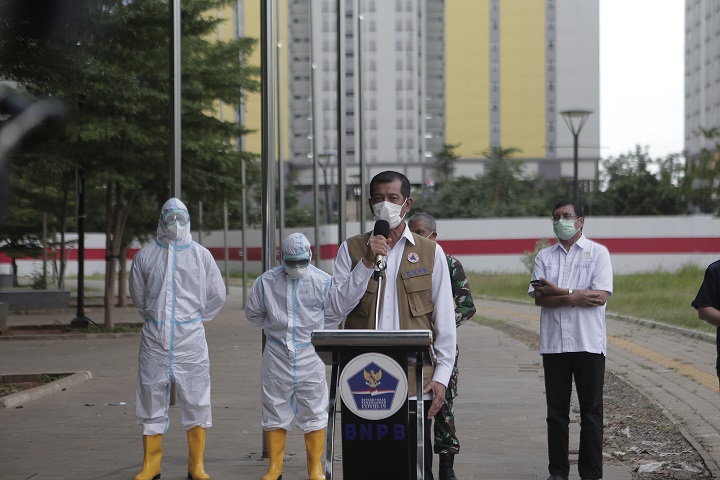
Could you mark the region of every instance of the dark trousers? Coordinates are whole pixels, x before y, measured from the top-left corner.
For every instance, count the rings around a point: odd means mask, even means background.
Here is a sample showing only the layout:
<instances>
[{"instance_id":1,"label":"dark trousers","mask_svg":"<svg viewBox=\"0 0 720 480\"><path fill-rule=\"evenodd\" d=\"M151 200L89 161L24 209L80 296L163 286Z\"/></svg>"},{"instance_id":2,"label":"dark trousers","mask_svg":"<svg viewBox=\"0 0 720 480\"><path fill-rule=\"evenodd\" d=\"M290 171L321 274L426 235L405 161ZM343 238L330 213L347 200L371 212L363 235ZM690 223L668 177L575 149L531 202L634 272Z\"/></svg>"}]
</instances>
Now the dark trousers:
<instances>
[{"instance_id":1,"label":"dark trousers","mask_svg":"<svg viewBox=\"0 0 720 480\"><path fill-rule=\"evenodd\" d=\"M605 355L582 352L571 352L573 353L543 354L543 361L547 408L547 426L549 463L548 468L550 474L569 475L569 416L573 377L580 407L581 425L578 464L578 473L582 479L602 479L603 413L603 394L605 363Z\"/></svg>"},{"instance_id":2,"label":"dark trousers","mask_svg":"<svg viewBox=\"0 0 720 480\"><path fill-rule=\"evenodd\" d=\"M432 472L433 450L432 441L432 420L427 418L428 412L432 402L430 399L423 402L424 412L424 464L425 476L423 480L434 480L434 476ZM410 444L411 452L411 465L412 471L411 478L415 478L416 464L416 451L417 439L415 442ZM416 412L416 400L409 400L409 407L411 412ZM411 423L416 421L415 416L410 414ZM410 429L415 432L414 423Z\"/></svg>"}]
</instances>

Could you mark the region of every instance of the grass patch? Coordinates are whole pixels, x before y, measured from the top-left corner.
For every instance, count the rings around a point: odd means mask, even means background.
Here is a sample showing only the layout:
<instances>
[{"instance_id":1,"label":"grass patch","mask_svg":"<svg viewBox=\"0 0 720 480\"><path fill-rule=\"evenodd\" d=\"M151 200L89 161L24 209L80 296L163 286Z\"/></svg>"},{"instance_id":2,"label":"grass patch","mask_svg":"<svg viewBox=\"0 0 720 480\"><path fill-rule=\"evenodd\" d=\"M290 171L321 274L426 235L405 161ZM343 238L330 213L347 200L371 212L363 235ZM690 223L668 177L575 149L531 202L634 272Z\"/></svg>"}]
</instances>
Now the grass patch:
<instances>
[{"instance_id":1,"label":"grass patch","mask_svg":"<svg viewBox=\"0 0 720 480\"><path fill-rule=\"evenodd\" d=\"M39 375L25 375L20 377L26 377L20 381L12 381L0 383L0 397L2 397L17 393L49 383L53 382L71 375L70 373L50 374L43 373Z\"/></svg>"},{"instance_id":2,"label":"grass patch","mask_svg":"<svg viewBox=\"0 0 720 480\"><path fill-rule=\"evenodd\" d=\"M13 394L18 393L25 390L29 388L33 388L39 385L39 382L19 382L13 383L0 384L0 397L2 397Z\"/></svg>"},{"instance_id":3,"label":"grass patch","mask_svg":"<svg viewBox=\"0 0 720 480\"><path fill-rule=\"evenodd\" d=\"M116 324L113 329L109 331L105 329L102 325L96 326L91 324L88 328L76 330L77 329L71 329L71 331L85 333L93 334L112 333L139 333L142 329L143 324L141 323L126 324Z\"/></svg>"},{"instance_id":4,"label":"grass patch","mask_svg":"<svg viewBox=\"0 0 720 480\"><path fill-rule=\"evenodd\" d=\"M67 336L93 334L139 333L140 333L143 325L142 323L116 324L112 330L106 330L102 324L95 325L91 324L86 328L74 328L67 324L56 322L52 325L15 326L9 327L6 331L0 332L0 336L11 336L9 337L28 336L56 335Z\"/></svg>"},{"instance_id":5,"label":"grass patch","mask_svg":"<svg viewBox=\"0 0 720 480\"><path fill-rule=\"evenodd\" d=\"M614 276L614 292L607 305L607 312L646 319L704 332L715 333L715 328L698 318L696 310L690 306L703 280L704 269L694 266L686 266L674 272L661 271ZM466 272L474 296L519 300L531 303L532 299L527 294L528 285L530 278L530 274L505 274Z\"/></svg>"}]
</instances>

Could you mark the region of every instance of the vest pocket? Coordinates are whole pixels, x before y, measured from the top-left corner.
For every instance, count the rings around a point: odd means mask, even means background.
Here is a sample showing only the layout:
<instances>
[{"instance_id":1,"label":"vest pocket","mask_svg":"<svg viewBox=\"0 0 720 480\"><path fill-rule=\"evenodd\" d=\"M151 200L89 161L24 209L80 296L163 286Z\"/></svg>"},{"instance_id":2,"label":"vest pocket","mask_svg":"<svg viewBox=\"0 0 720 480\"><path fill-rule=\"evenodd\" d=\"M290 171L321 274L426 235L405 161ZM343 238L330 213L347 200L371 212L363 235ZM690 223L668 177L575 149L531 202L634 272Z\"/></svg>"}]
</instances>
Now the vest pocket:
<instances>
[{"instance_id":1,"label":"vest pocket","mask_svg":"<svg viewBox=\"0 0 720 480\"><path fill-rule=\"evenodd\" d=\"M377 296L378 284L379 282L371 279L368 283L368 286L364 294L355 310L358 314L365 316L369 316L373 310L375 306Z\"/></svg>"},{"instance_id":2,"label":"vest pocket","mask_svg":"<svg viewBox=\"0 0 720 480\"><path fill-rule=\"evenodd\" d=\"M425 315L433 312L432 293L432 274L428 274L407 278L403 278L403 283L408 300L411 315L414 317Z\"/></svg>"}]
</instances>

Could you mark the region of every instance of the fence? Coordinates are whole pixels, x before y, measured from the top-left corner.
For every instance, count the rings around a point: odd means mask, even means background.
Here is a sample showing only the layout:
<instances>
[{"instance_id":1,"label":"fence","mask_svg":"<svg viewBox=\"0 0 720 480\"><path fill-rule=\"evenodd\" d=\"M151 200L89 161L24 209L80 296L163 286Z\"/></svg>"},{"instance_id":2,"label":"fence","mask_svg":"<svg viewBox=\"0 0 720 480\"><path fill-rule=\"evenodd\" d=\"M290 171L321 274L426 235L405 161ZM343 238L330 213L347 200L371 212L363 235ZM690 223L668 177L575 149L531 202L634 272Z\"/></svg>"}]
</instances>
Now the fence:
<instances>
[{"instance_id":1,"label":"fence","mask_svg":"<svg viewBox=\"0 0 720 480\"><path fill-rule=\"evenodd\" d=\"M610 251L615 274L621 274L660 270L673 271L687 264L696 265L702 268L720 258L720 219L710 216L698 215L694 216L613 217L587 217L584 230L586 236L607 246ZM526 272L522 259L525 252L534 250L536 243L544 238L553 238L551 221L546 218L501 218L489 219L438 220L439 242L447 253L458 256L467 271L486 272ZM221 230L202 234L202 243L212 252L222 271L240 271L242 267L241 231L229 231L226 236ZM105 269L105 234L89 233L85 240L85 275L103 274ZM327 225L320 228L320 268L331 273L338 248L336 225ZM246 232L246 263L248 273L258 273L262 270L261 230L253 229ZM41 260L18 260L19 275L28 276L42 268ZM77 274L77 249L70 249L66 273L71 276ZM10 259L0 255L0 274L11 273ZM304 233L314 246L314 227L295 230ZM359 225L355 222L347 223L347 234L351 236L358 233ZM130 259L138 249L139 245L130 250ZM373 222L366 222L366 227L371 230ZM293 230L285 229L284 233L289 235ZM67 240L76 240L70 233ZM197 231L192 236L197 240Z\"/></svg>"}]
</instances>

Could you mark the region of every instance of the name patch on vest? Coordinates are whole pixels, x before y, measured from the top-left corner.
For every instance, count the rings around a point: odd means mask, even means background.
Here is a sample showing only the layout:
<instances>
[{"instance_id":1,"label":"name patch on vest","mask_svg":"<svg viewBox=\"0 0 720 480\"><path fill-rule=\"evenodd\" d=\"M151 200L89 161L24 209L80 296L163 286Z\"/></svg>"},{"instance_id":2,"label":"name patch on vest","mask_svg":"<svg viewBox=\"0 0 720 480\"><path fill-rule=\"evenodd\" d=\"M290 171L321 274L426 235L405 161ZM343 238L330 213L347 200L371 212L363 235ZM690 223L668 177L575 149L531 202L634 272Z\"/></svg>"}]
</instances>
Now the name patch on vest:
<instances>
[{"instance_id":1,"label":"name patch on vest","mask_svg":"<svg viewBox=\"0 0 720 480\"><path fill-rule=\"evenodd\" d=\"M430 273L428 268L424 267L423 267L416 270L411 270L406 272L406 276L409 277L414 277L420 275L425 275L429 273Z\"/></svg>"}]
</instances>

